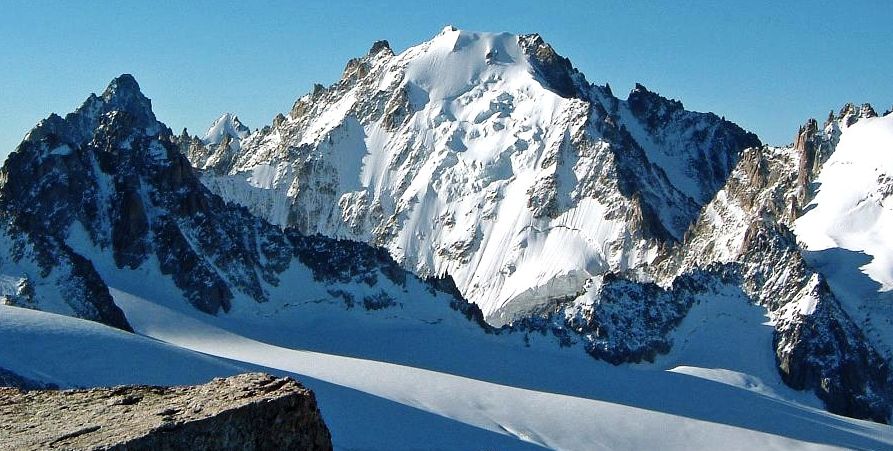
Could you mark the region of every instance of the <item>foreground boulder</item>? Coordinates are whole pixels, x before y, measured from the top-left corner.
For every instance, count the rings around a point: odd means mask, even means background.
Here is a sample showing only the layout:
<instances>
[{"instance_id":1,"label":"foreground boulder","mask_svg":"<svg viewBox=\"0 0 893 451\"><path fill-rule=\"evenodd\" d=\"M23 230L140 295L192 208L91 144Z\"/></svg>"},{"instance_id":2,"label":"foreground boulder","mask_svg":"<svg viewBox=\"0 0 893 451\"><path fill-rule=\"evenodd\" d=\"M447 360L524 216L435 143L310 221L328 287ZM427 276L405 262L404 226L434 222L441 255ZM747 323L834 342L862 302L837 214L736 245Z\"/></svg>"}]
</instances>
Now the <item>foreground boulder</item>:
<instances>
[{"instance_id":1,"label":"foreground boulder","mask_svg":"<svg viewBox=\"0 0 893 451\"><path fill-rule=\"evenodd\" d=\"M291 378L278 378L263 374L243 374L223 379L217 378L204 385L175 387L133 386L60 391L48 390L21 391L13 388L0 388L0 434L3 438L3 446L12 449L180 450L187 449L222 450L332 450L330 433L322 419L312 392Z\"/></svg>"}]
</instances>

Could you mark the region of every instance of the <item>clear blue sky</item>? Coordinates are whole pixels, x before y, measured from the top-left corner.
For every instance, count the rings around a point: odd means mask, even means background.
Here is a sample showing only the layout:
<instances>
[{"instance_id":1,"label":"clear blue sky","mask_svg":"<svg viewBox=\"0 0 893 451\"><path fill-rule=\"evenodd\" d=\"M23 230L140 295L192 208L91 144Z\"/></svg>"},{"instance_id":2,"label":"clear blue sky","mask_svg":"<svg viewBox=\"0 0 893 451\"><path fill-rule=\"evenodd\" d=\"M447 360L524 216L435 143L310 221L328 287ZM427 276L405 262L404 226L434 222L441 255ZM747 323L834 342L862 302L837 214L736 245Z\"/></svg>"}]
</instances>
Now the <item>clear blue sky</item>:
<instances>
[{"instance_id":1,"label":"clear blue sky","mask_svg":"<svg viewBox=\"0 0 893 451\"><path fill-rule=\"evenodd\" d=\"M893 105L893 11L892 1L633 1L396 1L216 2L206 1L8 1L0 3L0 157L5 157L35 123L52 112L64 114L76 108L90 92L101 92L112 77L132 72L153 104L158 117L176 131L187 126L193 134L201 132L223 111L236 112L252 129L270 123L275 113L288 111L296 98L308 91L314 82L335 83L348 59L365 53L374 40L387 39L397 52L431 37L447 24L478 31L538 32L595 83L609 82L617 95L623 98L636 81L668 97L681 99L688 109L716 112L759 134L767 143L790 143L797 127L811 116L822 117L847 101L872 102L881 113Z\"/></svg>"}]
</instances>

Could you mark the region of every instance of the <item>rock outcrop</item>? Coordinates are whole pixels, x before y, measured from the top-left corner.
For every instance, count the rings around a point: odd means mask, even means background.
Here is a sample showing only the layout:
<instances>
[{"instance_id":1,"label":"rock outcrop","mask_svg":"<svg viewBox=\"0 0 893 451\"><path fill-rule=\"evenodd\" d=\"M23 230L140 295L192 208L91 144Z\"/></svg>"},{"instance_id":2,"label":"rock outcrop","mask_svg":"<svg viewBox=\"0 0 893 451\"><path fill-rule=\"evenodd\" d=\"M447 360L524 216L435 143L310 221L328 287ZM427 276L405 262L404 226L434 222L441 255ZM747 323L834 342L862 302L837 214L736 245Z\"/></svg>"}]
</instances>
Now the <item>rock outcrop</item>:
<instances>
[{"instance_id":1,"label":"rock outcrop","mask_svg":"<svg viewBox=\"0 0 893 451\"><path fill-rule=\"evenodd\" d=\"M168 450L198 449L207 450L332 450L331 437L318 409L313 393L294 380L255 373L215 379L204 385L175 387L131 386L62 391L46 390L22 391L12 388L0 388L0 431L5 449L35 449Z\"/></svg>"}]
</instances>

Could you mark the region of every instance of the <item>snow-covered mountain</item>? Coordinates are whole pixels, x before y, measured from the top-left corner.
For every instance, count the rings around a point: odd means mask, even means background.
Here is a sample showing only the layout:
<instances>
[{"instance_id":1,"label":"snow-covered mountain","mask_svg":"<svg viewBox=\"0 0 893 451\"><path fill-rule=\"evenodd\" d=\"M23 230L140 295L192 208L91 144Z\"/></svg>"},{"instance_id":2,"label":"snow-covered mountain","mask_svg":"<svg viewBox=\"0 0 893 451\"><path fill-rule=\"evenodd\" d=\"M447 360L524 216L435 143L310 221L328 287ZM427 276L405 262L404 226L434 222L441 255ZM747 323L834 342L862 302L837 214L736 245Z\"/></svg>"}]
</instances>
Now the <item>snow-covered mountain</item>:
<instances>
[{"instance_id":1,"label":"snow-covered mountain","mask_svg":"<svg viewBox=\"0 0 893 451\"><path fill-rule=\"evenodd\" d=\"M394 55L386 42L377 42L366 56L349 61L340 81L327 88L319 85L297 101L289 114L243 139L232 165L205 165L202 180L211 190L278 225L308 233L364 241L383 247L403 266L420 275L451 275L462 295L480 307L488 324L517 332L553 334L562 345L581 345L590 355L613 363L649 361L673 347L672 333L693 306L729 294L764 307L777 334L770 350L785 381L798 389L814 389L834 412L883 420L889 417L893 395L888 360L832 292L815 262L804 260L792 228L812 197L812 185L838 138L809 151L802 135L793 148L764 147L755 136L714 115L686 111L680 102L663 98L639 85L622 101L606 86L593 85L537 35L475 33L448 27L431 40ZM848 125L858 118L843 111L833 122Z\"/></svg>"},{"instance_id":2,"label":"snow-covered mountain","mask_svg":"<svg viewBox=\"0 0 893 451\"><path fill-rule=\"evenodd\" d=\"M183 299L197 309L210 314L227 312L241 304L291 301L298 286L302 295L338 299L343 308L379 309L399 306L405 302L436 302L462 310L470 307L462 300L406 273L385 253L366 245L286 232L210 193L199 181L185 156L178 151L177 137L153 115L150 102L130 75L115 78L101 96L91 95L79 109L63 118L53 115L38 124L9 157L0 171L0 212L3 218L2 290L7 303L94 320L125 329L130 327L108 292L117 285L140 286L139 290L155 299Z\"/></svg>"},{"instance_id":3,"label":"snow-covered mountain","mask_svg":"<svg viewBox=\"0 0 893 451\"><path fill-rule=\"evenodd\" d=\"M609 423L577 436L558 426L480 406L474 398L488 389L471 378L562 393L610 400L605 413L621 404L659 411L673 391L725 385L739 408L763 396L801 407L820 402L833 413L888 423L893 405L887 260L893 258L881 232L889 214L886 151L893 148L890 115L878 117L869 106L848 106L821 128L812 120L800 130L793 147L764 147L755 136L713 114L691 112L639 85L622 101L606 86L592 85L538 36L464 32L448 27L432 40L396 54L381 40L366 56L350 61L340 82L299 98L291 112L251 134L231 113L219 118L204 137L176 135L156 118L135 80L124 74L65 118L53 114L31 131L0 169L0 293L3 303L93 320L211 355L307 375L480 427L550 446L611 432ZM806 439L779 416L777 427L724 410L712 414L678 398L669 413ZM431 396L419 385L403 398L395 388L427 374L454 391L456 381L418 368L463 375L476 388L458 401ZM413 366L409 370L358 363L313 367L296 348ZM641 381L629 364L658 374L648 396L619 395L637 386L612 382L613 378ZM65 378L41 380L22 360L11 368L36 383L66 383ZM675 385L668 370L700 381ZM337 368L373 375L342 378ZM391 376L371 384L377 369ZM857 442L829 439L821 442L846 446ZM726 436L718 433L705 443L721 443Z\"/></svg>"},{"instance_id":4,"label":"snow-covered mountain","mask_svg":"<svg viewBox=\"0 0 893 451\"><path fill-rule=\"evenodd\" d=\"M188 132L184 129L180 140L183 152L194 166L201 169L213 168L217 173L225 173L232 168L234 158L239 154L242 139L246 138L250 133L250 129L241 122L238 117L230 113L225 113L212 124L203 137L190 137Z\"/></svg>"},{"instance_id":5,"label":"snow-covered mountain","mask_svg":"<svg viewBox=\"0 0 893 451\"><path fill-rule=\"evenodd\" d=\"M813 389L830 410L849 415L887 421L893 399L889 352L871 337L890 332L890 321L883 316L885 324L872 324L846 302L851 293L835 288L834 278L838 265L853 264L839 249L832 252L837 260L829 265L819 265L807 245L798 240L803 223L823 201L815 193L824 189L821 184L829 158L836 154L840 138L860 129L849 127L856 122L851 104L838 115L829 117L824 131L820 131L815 120L811 120L799 130L793 147L765 147L748 149L724 186L707 206L684 240L653 267L643 270L665 285L696 266L731 277L752 302L765 307L775 331L773 343L778 369L789 386L800 389ZM836 217L845 218L851 213L841 208ZM870 298L886 296L876 288ZM880 147L893 147L893 141L888 141ZM840 187L841 195L852 188ZM860 151L873 152L869 146Z\"/></svg>"},{"instance_id":6,"label":"snow-covered mountain","mask_svg":"<svg viewBox=\"0 0 893 451\"><path fill-rule=\"evenodd\" d=\"M231 140L230 145L236 149L239 149L239 140L245 138L250 133L250 129L241 122L238 117L230 113L225 113L215 121L202 138L202 142L206 145L220 145L227 139Z\"/></svg>"},{"instance_id":7,"label":"snow-covered mountain","mask_svg":"<svg viewBox=\"0 0 893 451\"><path fill-rule=\"evenodd\" d=\"M297 228L301 232L363 241L386 248L397 261L421 276L450 274L463 294L481 307L489 323L502 325L583 291L589 277L650 263L664 247L681 239L701 207L720 188L744 148L761 144L755 136L714 115L685 111L681 102L665 99L638 85L625 101L614 97L609 87L592 85L538 35L475 33L448 27L431 40L395 55L386 42L377 42L366 56L349 61L340 81L327 88L317 85L311 93L297 100L289 115L276 117L273 124L243 139L234 163L212 164L194 157L195 166L208 170L203 183L226 199L240 204L275 224Z\"/></svg>"}]
</instances>

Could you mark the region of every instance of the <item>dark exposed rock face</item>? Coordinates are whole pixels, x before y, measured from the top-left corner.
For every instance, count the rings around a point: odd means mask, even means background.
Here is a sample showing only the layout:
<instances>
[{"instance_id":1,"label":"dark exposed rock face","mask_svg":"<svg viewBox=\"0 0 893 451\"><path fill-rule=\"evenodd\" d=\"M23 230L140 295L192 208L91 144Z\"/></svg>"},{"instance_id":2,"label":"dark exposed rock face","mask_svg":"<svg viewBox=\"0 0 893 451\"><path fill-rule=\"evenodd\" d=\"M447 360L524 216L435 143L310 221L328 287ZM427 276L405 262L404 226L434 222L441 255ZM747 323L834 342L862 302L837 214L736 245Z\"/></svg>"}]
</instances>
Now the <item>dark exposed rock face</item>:
<instances>
[{"instance_id":1,"label":"dark exposed rock face","mask_svg":"<svg viewBox=\"0 0 893 451\"><path fill-rule=\"evenodd\" d=\"M135 126L142 128L150 128L156 126L156 118L152 110L151 101L143 95L137 82L131 74L123 74L112 81L100 98L105 102L105 109L108 111L118 111L127 112L132 118Z\"/></svg>"},{"instance_id":2,"label":"dark exposed rock face","mask_svg":"<svg viewBox=\"0 0 893 451\"><path fill-rule=\"evenodd\" d=\"M871 118L879 116L870 103L863 103L860 109L860 118Z\"/></svg>"},{"instance_id":3,"label":"dark exposed rock face","mask_svg":"<svg viewBox=\"0 0 893 451\"><path fill-rule=\"evenodd\" d=\"M456 285L452 277L448 275L438 277L434 276L429 276L426 280L433 295L436 289L451 296L450 305L451 308L463 314L466 318L475 322L487 333L492 333L508 329L507 327L502 329L497 329L486 322L483 313L478 305L465 299Z\"/></svg>"},{"instance_id":4,"label":"dark exposed rock face","mask_svg":"<svg viewBox=\"0 0 893 451\"><path fill-rule=\"evenodd\" d=\"M658 355L669 353L673 344L670 333L685 317L690 309L704 297L723 289L734 286L738 281L733 273L717 265L704 270L696 270L674 279L672 285L666 288L650 282L643 283L621 274L606 274L591 294L591 302L571 302L575 299L558 301L552 308L518 321L499 330L512 332L550 334L558 338L561 346L569 346L580 343L588 354L597 359L606 361L612 364L653 362Z\"/></svg>"},{"instance_id":5,"label":"dark exposed rock face","mask_svg":"<svg viewBox=\"0 0 893 451\"><path fill-rule=\"evenodd\" d=\"M76 252L59 238L36 231L25 229L16 217L11 217L6 213L0 212L4 222L0 236L8 240L9 246L8 252L1 264L17 264L34 267L35 273L21 275L18 293L4 295L2 300L5 304L28 308L40 308L41 299L48 296L60 299L68 305L75 316L100 322L128 331L132 330L123 313L114 303L107 287L91 262ZM31 280L46 279L52 283L35 286Z\"/></svg>"},{"instance_id":6,"label":"dark exposed rock face","mask_svg":"<svg viewBox=\"0 0 893 451\"><path fill-rule=\"evenodd\" d=\"M842 415L886 423L890 421L893 398L893 377L888 362L873 348L853 321L843 310L822 278L817 277L815 283L806 287L809 295L819 299L812 314L802 316L777 328L775 342L778 367L784 382L793 388L803 390L812 390L825 404L829 411Z\"/></svg>"},{"instance_id":7,"label":"dark exposed rock face","mask_svg":"<svg viewBox=\"0 0 893 451\"><path fill-rule=\"evenodd\" d=\"M0 244L8 255L0 253L0 264L19 265L8 271L21 274L14 292L0 293L3 303L41 309L49 297L68 304L72 312L57 311L131 330L123 314L114 303L107 286L91 259L110 253L118 270L157 271L169 277L193 307L210 314L228 310L239 293L259 303L269 300L269 291L279 286L281 274L296 260L310 268L318 282L376 285L379 273L401 288L409 275L382 251L363 244L288 233L251 214L246 208L228 204L209 191L201 182L182 151L196 151L204 144L184 131L178 138L152 115L151 102L143 96L132 77L124 75L113 81L101 97L91 96L83 106L63 119L54 115L38 124L0 169L0 217L5 223ZM391 296L382 291L361 300L363 306L372 310L396 305ZM56 289L47 291L46 284L32 282L43 279L55 281ZM243 132L236 117L231 128Z\"/></svg>"},{"instance_id":8,"label":"dark exposed rock face","mask_svg":"<svg viewBox=\"0 0 893 451\"><path fill-rule=\"evenodd\" d=\"M386 40L379 40L374 42L368 53L370 55L374 55L381 51L387 51L392 53L389 42Z\"/></svg>"},{"instance_id":9,"label":"dark exposed rock face","mask_svg":"<svg viewBox=\"0 0 893 451\"><path fill-rule=\"evenodd\" d=\"M155 120L150 101L143 96L132 77L125 75L114 80L101 98L90 97L83 106L63 120L54 115L41 123L10 156L3 168L5 182L0 189L0 207L22 231L45 240L63 243L73 225L83 226L92 242L101 249L111 249L118 268L137 268L151 256L157 257L163 273L170 274L189 300L198 308L209 313L228 308L233 295L217 268L238 277L247 291L260 300L264 298L255 270L245 270L262 259L256 249L245 245L241 225L258 225L264 234L263 225L242 211L240 221L230 218L210 219L226 210L222 201L209 193L199 182L188 161L179 151L169 129ZM271 264L262 265L260 273L271 277ZM90 274L89 262L83 261L77 270ZM118 326L120 321L84 316ZM59 253L51 248L43 252Z\"/></svg>"},{"instance_id":10,"label":"dark exposed rock face","mask_svg":"<svg viewBox=\"0 0 893 451\"><path fill-rule=\"evenodd\" d=\"M180 153L186 156L195 167L199 168L203 167L207 164L208 160L212 153L212 149L204 145L204 144L198 136L193 136L189 134L188 130L184 128L177 140Z\"/></svg>"},{"instance_id":11,"label":"dark exposed rock face","mask_svg":"<svg viewBox=\"0 0 893 451\"><path fill-rule=\"evenodd\" d=\"M744 251L741 256L739 270L745 281L744 288L758 304L765 306L776 319L774 342L777 365L783 380L792 388L812 390L831 412L852 417L882 422L889 422L893 405L893 373L884 358L873 348L859 328L827 286L823 276L810 267L802 258L794 234L784 225L768 220L755 222L746 235Z\"/></svg>"},{"instance_id":12,"label":"dark exposed rock face","mask_svg":"<svg viewBox=\"0 0 893 451\"><path fill-rule=\"evenodd\" d=\"M204 385L179 387L126 386L81 390L49 391L20 391L16 389L0 388L0 427L3 435L3 446L21 450L35 449L168 450L332 450L331 437L318 409L313 393L291 378L277 378L262 374L244 374L224 379L215 379Z\"/></svg>"},{"instance_id":13,"label":"dark exposed rock face","mask_svg":"<svg viewBox=\"0 0 893 451\"><path fill-rule=\"evenodd\" d=\"M338 240L319 235L311 236L302 235L295 229L288 229L287 234L288 238L294 247L296 257L312 270L316 279L322 281L328 281L364 283L371 287L376 286L379 272L395 284L401 286L405 285L407 278L407 272L395 262L385 249L371 247L363 243L346 240Z\"/></svg>"},{"instance_id":14,"label":"dark exposed rock face","mask_svg":"<svg viewBox=\"0 0 893 451\"><path fill-rule=\"evenodd\" d=\"M794 148L799 154L798 183L799 187L798 198L800 205L805 206L814 195L814 189L811 185L812 180L817 176L820 169L830 156L839 137L839 131L833 125L833 115L826 126L829 130L830 136L826 137L819 129L816 119L811 119L803 126L799 130L794 143Z\"/></svg>"},{"instance_id":15,"label":"dark exposed rock face","mask_svg":"<svg viewBox=\"0 0 893 451\"><path fill-rule=\"evenodd\" d=\"M699 186L699 190L690 194L699 205L709 201L722 186L737 163L743 149L761 146L759 138L754 134L746 131L735 124L710 113L694 114L685 110L683 104L679 100L668 99L650 91L640 84L636 84L635 88L629 95L627 101L630 111L654 137L655 142L659 147L668 146L683 146L688 148L689 152L679 152L679 157L689 159L691 177ZM684 143L673 143L671 138L681 136L685 137Z\"/></svg>"},{"instance_id":16,"label":"dark exposed rock face","mask_svg":"<svg viewBox=\"0 0 893 451\"><path fill-rule=\"evenodd\" d=\"M681 234L696 216L698 211L698 205L692 200L671 187L669 180L663 172L649 161L642 147L634 141L625 128L616 129L616 143L611 149L617 165L618 177L618 188L623 195L631 199L631 217L644 237L662 242L673 242L681 239ZM657 213L668 211L679 212L667 220L662 220ZM668 195L662 195L657 193L668 193Z\"/></svg>"},{"instance_id":17,"label":"dark exposed rock face","mask_svg":"<svg viewBox=\"0 0 893 451\"><path fill-rule=\"evenodd\" d=\"M625 362L653 361L657 355L669 352L672 345L668 333L678 325L696 302L696 294L707 292L709 283L716 283L711 277L698 274L677 278L671 288L665 289L651 283L637 283L612 275L606 276L599 294L599 302L590 308L580 310L566 321L566 326L582 335L586 351L592 356L616 365Z\"/></svg>"},{"instance_id":18,"label":"dark exposed rock face","mask_svg":"<svg viewBox=\"0 0 893 451\"><path fill-rule=\"evenodd\" d=\"M800 157L798 181L802 186L806 184L811 176L820 164L820 158L817 158L817 151L819 146L816 140L816 136L818 129L817 121L811 118L806 124L799 129L794 145L794 149L800 153Z\"/></svg>"},{"instance_id":19,"label":"dark exposed rock face","mask_svg":"<svg viewBox=\"0 0 893 451\"><path fill-rule=\"evenodd\" d=\"M519 44L527 55L538 76L542 81L544 85L563 97L569 98L582 96L585 88L581 88L577 86L589 87L584 77L573 67L569 59L558 54L550 44L546 43L540 35L536 34L518 36Z\"/></svg>"}]
</instances>

